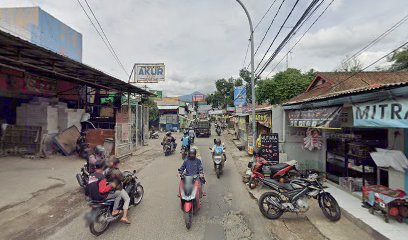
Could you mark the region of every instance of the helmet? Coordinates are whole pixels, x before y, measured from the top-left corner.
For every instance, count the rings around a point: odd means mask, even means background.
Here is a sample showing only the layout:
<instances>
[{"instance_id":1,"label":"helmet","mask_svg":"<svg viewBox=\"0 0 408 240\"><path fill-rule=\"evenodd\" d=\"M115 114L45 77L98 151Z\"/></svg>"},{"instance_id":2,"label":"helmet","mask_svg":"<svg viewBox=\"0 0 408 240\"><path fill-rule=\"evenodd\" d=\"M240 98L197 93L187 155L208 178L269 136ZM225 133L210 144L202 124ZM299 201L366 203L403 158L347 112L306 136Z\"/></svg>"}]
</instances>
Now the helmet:
<instances>
[{"instance_id":1,"label":"helmet","mask_svg":"<svg viewBox=\"0 0 408 240\"><path fill-rule=\"evenodd\" d=\"M220 143L221 145L221 140L220 139L216 139L215 142L215 144L219 145Z\"/></svg>"},{"instance_id":2,"label":"helmet","mask_svg":"<svg viewBox=\"0 0 408 240\"><path fill-rule=\"evenodd\" d=\"M166 136L170 136L171 134L171 132L167 132L166 135Z\"/></svg>"},{"instance_id":3,"label":"helmet","mask_svg":"<svg viewBox=\"0 0 408 240\"><path fill-rule=\"evenodd\" d=\"M100 155L106 154L105 153L105 148L101 145L97 145L95 148L95 154Z\"/></svg>"},{"instance_id":4,"label":"helmet","mask_svg":"<svg viewBox=\"0 0 408 240\"><path fill-rule=\"evenodd\" d=\"M194 148L191 148L189 151L188 157L191 159L192 159L196 158L197 152L198 151Z\"/></svg>"},{"instance_id":5,"label":"helmet","mask_svg":"<svg viewBox=\"0 0 408 240\"><path fill-rule=\"evenodd\" d=\"M101 169L105 168L106 164L107 163L103 160L98 160L95 164L95 168L97 169Z\"/></svg>"}]
</instances>

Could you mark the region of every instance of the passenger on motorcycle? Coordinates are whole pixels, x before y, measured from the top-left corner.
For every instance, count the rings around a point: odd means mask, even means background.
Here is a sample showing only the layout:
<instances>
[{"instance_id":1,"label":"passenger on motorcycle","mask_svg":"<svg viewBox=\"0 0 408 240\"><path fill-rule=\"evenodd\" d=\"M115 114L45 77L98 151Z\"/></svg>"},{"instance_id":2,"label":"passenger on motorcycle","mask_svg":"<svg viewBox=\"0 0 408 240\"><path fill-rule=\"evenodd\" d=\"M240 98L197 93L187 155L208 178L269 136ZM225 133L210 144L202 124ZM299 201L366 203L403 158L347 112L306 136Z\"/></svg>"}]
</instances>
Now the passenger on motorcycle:
<instances>
[{"instance_id":1,"label":"passenger on motorcycle","mask_svg":"<svg viewBox=\"0 0 408 240\"><path fill-rule=\"evenodd\" d=\"M110 199L115 199L114 202L112 214L114 216L120 214L119 207L120 201L123 197L124 203L123 209L128 209L129 204L130 200L128 197L127 202L121 191L114 189L118 186L114 182L110 183L107 183L107 179L103 173L105 166L105 161L98 161L95 165L95 172L90 175L86 189L89 197L94 201L102 201ZM131 222L125 220L121 222L127 223Z\"/></svg>"},{"instance_id":2,"label":"passenger on motorcycle","mask_svg":"<svg viewBox=\"0 0 408 240\"><path fill-rule=\"evenodd\" d=\"M222 144L220 139L216 139L214 142L214 145L211 151L212 155L214 155L214 153L222 153L224 158L224 161L228 160L226 159L225 148L224 144Z\"/></svg>"},{"instance_id":3,"label":"passenger on motorcycle","mask_svg":"<svg viewBox=\"0 0 408 240\"><path fill-rule=\"evenodd\" d=\"M200 177L200 189L204 196L206 195L204 191L205 179L203 170L202 161L196 157L197 153L197 151L195 148L191 148L189 152L188 157L183 163L179 170L178 178L179 177L185 172L186 175L189 176L199 175Z\"/></svg>"},{"instance_id":4,"label":"passenger on motorcycle","mask_svg":"<svg viewBox=\"0 0 408 240\"><path fill-rule=\"evenodd\" d=\"M121 221L128 224L130 223L128 219L128 209L130 201L130 198L128 194L121 186L122 186L123 176L122 172L119 169L119 164L120 162L118 158L113 158L108 161L108 167L104 172L108 182L114 183L117 187L117 191L121 191L121 197L124 201L123 211L123 215L121 219Z\"/></svg>"},{"instance_id":5,"label":"passenger on motorcycle","mask_svg":"<svg viewBox=\"0 0 408 240\"><path fill-rule=\"evenodd\" d=\"M177 144L175 143L176 139L172 136L171 132L167 132L165 137L163 138L162 145L163 145L167 142L171 142L169 143L173 144L174 148L176 148Z\"/></svg>"},{"instance_id":6,"label":"passenger on motorcycle","mask_svg":"<svg viewBox=\"0 0 408 240\"><path fill-rule=\"evenodd\" d=\"M189 137L193 140L191 141L193 141L195 137L195 133L194 128L191 127L188 132Z\"/></svg>"},{"instance_id":7,"label":"passenger on motorcycle","mask_svg":"<svg viewBox=\"0 0 408 240\"><path fill-rule=\"evenodd\" d=\"M190 150L191 140L190 138L186 133L181 140L182 144L182 149L183 147L188 149L189 150Z\"/></svg>"},{"instance_id":8,"label":"passenger on motorcycle","mask_svg":"<svg viewBox=\"0 0 408 240\"><path fill-rule=\"evenodd\" d=\"M97 145L95 148L94 154L91 154L88 159L88 172L90 173L94 173L95 171L95 166L96 162L101 161L105 161L106 158L105 149L102 145Z\"/></svg>"}]
</instances>

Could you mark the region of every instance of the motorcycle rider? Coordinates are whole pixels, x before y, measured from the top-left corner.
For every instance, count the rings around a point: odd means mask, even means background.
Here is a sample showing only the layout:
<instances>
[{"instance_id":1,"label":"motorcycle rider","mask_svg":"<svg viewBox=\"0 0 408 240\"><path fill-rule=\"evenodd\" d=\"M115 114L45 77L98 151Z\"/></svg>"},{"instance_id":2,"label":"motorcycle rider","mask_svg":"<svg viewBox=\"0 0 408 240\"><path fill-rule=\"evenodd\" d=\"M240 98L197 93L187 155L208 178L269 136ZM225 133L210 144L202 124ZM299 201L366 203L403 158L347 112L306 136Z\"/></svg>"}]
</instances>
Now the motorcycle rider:
<instances>
[{"instance_id":1,"label":"motorcycle rider","mask_svg":"<svg viewBox=\"0 0 408 240\"><path fill-rule=\"evenodd\" d=\"M193 127L189 127L191 128L189 129L188 134L192 142L194 142L195 136L195 132Z\"/></svg>"},{"instance_id":2,"label":"motorcycle rider","mask_svg":"<svg viewBox=\"0 0 408 240\"><path fill-rule=\"evenodd\" d=\"M110 183L107 183L107 180L103 173L105 166L105 161L97 161L95 164L95 172L90 175L86 189L89 197L94 201L101 201L109 199L115 199L113 207L112 216L116 216L121 213L118 209L121 199L124 198L121 191L115 190L117 186L114 182ZM124 204L123 209L128 209L129 201L124 200ZM120 220L123 222L128 224L131 222Z\"/></svg>"},{"instance_id":3,"label":"motorcycle rider","mask_svg":"<svg viewBox=\"0 0 408 240\"><path fill-rule=\"evenodd\" d=\"M214 145L211 151L212 155L214 155L216 153L222 153L224 158L224 161L228 160L226 159L225 148L224 144L222 144L220 139L215 139L214 141Z\"/></svg>"},{"instance_id":4,"label":"motorcycle rider","mask_svg":"<svg viewBox=\"0 0 408 240\"><path fill-rule=\"evenodd\" d=\"M170 142L173 146L174 150L176 148L177 144L175 143L176 139L172 136L171 132L167 132L165 137L163 139L162 144L163 146L166 142Z\"/></svg>"},{"instance_id":5,"label":"motorcycle rider","mask_svg":"<svg viewBox=\"0 0 408 240\"><path fill-rule=\"evenodd\" d=\"M88 159L88 172L91 173L95 172L95 164L99 161L105 161L106 156L105 153L105 148L101 145L97 145L95 148L94 154L91 154Z\"/></svg>"},{"instance_id":6,"label":"motorcycle rider","mask_svg":"<svg viewBox=\"0 0 408 240\"><path fill-rule=\"evenodd\" d=\"M181 140L182 144L182 148L184 147L188 149L189 150L190 150L191 140L187 133L186 133Z\"/></svg>"},{"instance_id":7,"label":"motorcycle rider","mask_svg":"<svg viewBox=\"0 0 408 240\"><path fill-rule=\"evenodd\" d=\"M205 179L203 170L202 161L196 157L197 153L197 151L195 148L191 148L189 152L188 157L183 163L179 170L178 178L182 176L180 175L184 173L185 170L187 176L193 176L199 174L200 178L200 187L202 195L206 195L204 191Z\"/></svg>"},{"instance_id":8,"label":"motorcycle rider","mask_svg":"<svg viewBox=\"0 0 408 240\"><path fill-rule=\"evenodd\" d=\"M122 188L121 189L121 184L124 178L122 173L119 169L120 160L117 158L113 158L107 161L108 165L108 168L104 171L104 175L106 176L108 182L113 182L117 187L118 185L117 190L121 192L121 196L124 201L123 214L121 221L126 223L130 223L128 219L128 207L130 202L130 198L127 192Z\"/></svg>"}]
</instances>

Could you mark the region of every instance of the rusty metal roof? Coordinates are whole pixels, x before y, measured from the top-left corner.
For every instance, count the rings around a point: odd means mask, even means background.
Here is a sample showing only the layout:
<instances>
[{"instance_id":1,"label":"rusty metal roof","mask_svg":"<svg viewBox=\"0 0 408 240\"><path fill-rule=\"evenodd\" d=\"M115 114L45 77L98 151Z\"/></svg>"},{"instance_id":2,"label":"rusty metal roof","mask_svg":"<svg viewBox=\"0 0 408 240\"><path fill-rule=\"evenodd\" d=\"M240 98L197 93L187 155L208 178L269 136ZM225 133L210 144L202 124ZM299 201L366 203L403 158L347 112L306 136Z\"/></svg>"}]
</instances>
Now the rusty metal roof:
<instances>
[{"instance_id":1,"label":"rusty metal roof","mask_svg":"<svg viewBox=\"0 0 408 240\"><path fill-rule=\"evenodd\" d=\"M319 72L306 91L299 95L294 97L283 104L284 105L290 105L307 102L322 100L339 96L359 93L381 89L408 85L408 72L360 72L356 73L350 72Z\"/></svg>"},{"instance_id":2,"label":"rusty metal roof","mask_svg":"<svg viewBox=\"0 0 408 240\"><path fill-rule=\"evenodd\" d=\"M0 30L0 66L6 67L47 77L53 79L57 78L61 80L83 84L88 86L121 92L127 92L150 96L154 96L154 94L120 80L94 68L61 55L34 44L15 36Z\"/></svg>"}]
</instances>

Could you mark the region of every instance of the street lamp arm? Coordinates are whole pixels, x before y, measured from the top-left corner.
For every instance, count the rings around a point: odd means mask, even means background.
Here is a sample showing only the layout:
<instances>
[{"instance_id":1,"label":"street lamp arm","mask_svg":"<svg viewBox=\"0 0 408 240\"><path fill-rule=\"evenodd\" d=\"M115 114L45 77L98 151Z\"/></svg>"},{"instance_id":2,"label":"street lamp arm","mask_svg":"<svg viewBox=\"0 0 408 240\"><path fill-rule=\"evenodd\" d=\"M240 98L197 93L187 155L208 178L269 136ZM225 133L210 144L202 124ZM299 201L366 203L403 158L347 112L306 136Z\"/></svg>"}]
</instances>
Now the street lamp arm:
<instances>
[{"instance_id":1,"label":"street lamp arm","mask_svg":"<svg viewBox=\"0 0 408 240\"><path fill-rule=\"evenodd\" d=\"M248 11L244 4L240 0L236 0L241 6L244 10L247 16L249 22L250 30L251 51L251 85L252 105L252 131L253 135L252 144L254 151L256 150L256 141L257 135L256 130L255 109L256 105L255 100L255 84L254 63L254 33L253 29L252 20Z\"/></svg>"}]
</instances>

